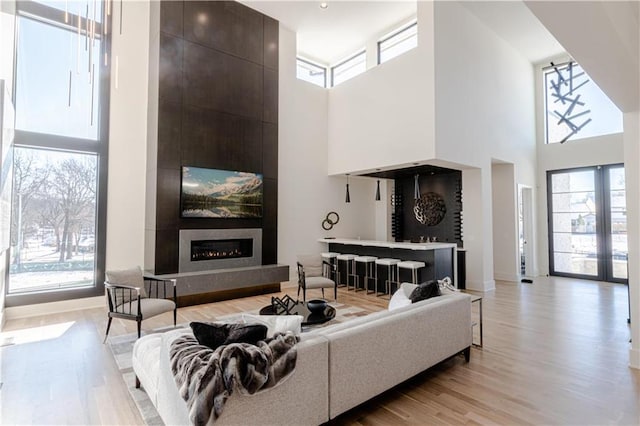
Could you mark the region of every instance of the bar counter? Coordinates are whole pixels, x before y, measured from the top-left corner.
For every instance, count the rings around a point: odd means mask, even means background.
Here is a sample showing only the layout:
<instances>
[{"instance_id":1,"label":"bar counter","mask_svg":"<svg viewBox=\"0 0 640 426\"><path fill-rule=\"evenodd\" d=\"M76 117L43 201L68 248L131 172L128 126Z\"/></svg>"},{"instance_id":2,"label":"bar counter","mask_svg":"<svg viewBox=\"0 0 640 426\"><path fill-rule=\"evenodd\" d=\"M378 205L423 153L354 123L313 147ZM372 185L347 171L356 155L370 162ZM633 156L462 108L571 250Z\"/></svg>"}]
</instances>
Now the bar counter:
<instances>
[{"instance_id":1,"label":"bar counter","mask_svg":"<svg viewBox=\"0 0 640 426\"><path fill-rule=\"evenodd\" d=\"M317 241L328 244L328 251L337 253L373 256L380 258L393 258L403 260L425 261L426 267L421 269L419 275L419 282L434 279L452 278L453 283L457 288L457 265L456 244L439 242L425 243L396 242L342 238L321 238Z\"/></svg>"}]
</instances>

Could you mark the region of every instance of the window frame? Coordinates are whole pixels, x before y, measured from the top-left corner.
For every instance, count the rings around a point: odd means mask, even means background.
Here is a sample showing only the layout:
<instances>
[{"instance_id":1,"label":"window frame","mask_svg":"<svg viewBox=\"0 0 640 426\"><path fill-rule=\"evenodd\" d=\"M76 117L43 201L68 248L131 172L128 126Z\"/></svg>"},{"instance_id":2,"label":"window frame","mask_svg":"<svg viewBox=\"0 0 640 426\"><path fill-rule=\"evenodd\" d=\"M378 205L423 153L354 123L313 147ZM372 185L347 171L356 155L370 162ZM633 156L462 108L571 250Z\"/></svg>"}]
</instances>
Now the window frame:
<instances>
[{"instance_id":1,"label":"window frame","mask_svg":"<svg viewBox=\"0 0 640 426\"><path fill-rule=\"evenodd\" d=\"M111 48L111 31L106 37L102 37L102 27L100 22L95 22L96 36L101 38L101 46L97 62L95 84L98 84L99 101L96 116L99 128L97 140L71 137L33 132L15 129L14 147L34 148L84 154L93 154L97 156L96 192L95 254L94 285L89 287L44 290L39 292L19 293L9 293L10 282L9 271L10 256L6 256L6 265L5 306L8 307L100 296L104 296L104 278L106 259L106 240L108 152L111 60L106 64L100 60L105 54L110 56ZM75 28L64 22L64 11L32 1L16 1L16 19L25 18L56 27L64 31L75 31ZM14 48L13 62L14 76L17 71L18 49ZM13 81L13 101L15 106L18 78ZM72 22L77 20L78 15L68 12ZM112 28L111 23L112 16L106 16L108 28ZM80 16L82 28L86 28L86 19ZM18 31L16 25L16 34L15 47L18 43Z\"/></svg>"},{"instance_id":2,"label":"window frame","mask_svg":"<svg viewBox=\"0 0 640 426\"><path fill-rule=\"evenodd\" d=\"M336 87L335 80L335 69L345 64L362 55L364 55L365 71L362 73L366 72L366 56L367 52L366 48L364 48L359 50L345 59L337 63L331 67L331 87Z\"/></svg>"},{"instance_id":3,"label":"window frame","mask_svg":"<svg viewBox=\"0 0 640 426\"><path fill-rule=\"evenodd\" d=\"M411 28L416 27L416 31L418 24L417 19L415 19L400 27L389 34L378 40L376 52L377 56L377 65L379 65L390 60L394 58L387 59L389 60L382 62L381 58L382 49L381 51L381 45L386 42L393 38L398 36L406 31L410 30ZM417 31L416 33L416 39L417 37Z\"/></svg>"},{"instance_id":4,"label":"window frame","mask_svg":"<svg viewBox=\"0 0 640 426\"><path fill-rule=\"evenodd\" d=\"M324 81L323 86L317 86L320 87L327 88L328 79L327 76L328 72L327 67L304 58L300 57L301 56L296 56L296 66L298 62L298 61L316 67L323 69L324 73L323 74ZM309 83L314 84L314 83L309 82ZM305 81L307 80L302 80Z\"/></svg>"}]
</instances>

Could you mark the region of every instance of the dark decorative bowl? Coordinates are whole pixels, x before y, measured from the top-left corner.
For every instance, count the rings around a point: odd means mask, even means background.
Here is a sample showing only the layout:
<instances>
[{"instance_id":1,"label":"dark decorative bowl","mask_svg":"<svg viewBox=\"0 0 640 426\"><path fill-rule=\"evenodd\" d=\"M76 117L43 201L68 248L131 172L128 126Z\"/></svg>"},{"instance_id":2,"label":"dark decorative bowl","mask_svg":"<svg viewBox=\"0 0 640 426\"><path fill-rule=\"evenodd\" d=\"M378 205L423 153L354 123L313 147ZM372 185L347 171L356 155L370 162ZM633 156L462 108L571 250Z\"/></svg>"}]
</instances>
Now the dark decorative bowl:
<instances>
[{"instance_id":1,"label":"dark decorative bowl","mask_svg":"<svg viewBox=\"0 0 640 426\"><path fill-rule=\"evenodd\" d=\"M314 299L307 301L307 307L311 313L322 313L325 309L327 307L327 303L325 300L319 299Z\"/></svg>"}]
</instances>

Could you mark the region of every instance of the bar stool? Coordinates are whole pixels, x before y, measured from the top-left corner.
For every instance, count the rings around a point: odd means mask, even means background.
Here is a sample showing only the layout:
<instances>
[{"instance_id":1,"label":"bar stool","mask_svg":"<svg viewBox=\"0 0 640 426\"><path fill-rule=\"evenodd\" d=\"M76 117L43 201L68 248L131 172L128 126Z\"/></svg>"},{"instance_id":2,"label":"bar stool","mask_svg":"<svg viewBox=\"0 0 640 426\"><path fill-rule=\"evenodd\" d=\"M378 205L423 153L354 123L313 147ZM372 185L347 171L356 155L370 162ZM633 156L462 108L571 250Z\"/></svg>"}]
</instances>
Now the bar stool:
<instances>
[{"instance_id":1,"label":"bar stool","mask_svg":"<svg viewBox=\"0 0 640 426\"><path fill-rule=\"evenodd\" d=\"M339 253L333 252L324 252L320 254L322 255L321 256L324 261L326 261L332 265L329 278L330 278L337 282L336 272L337 264L337 259L336 259Z\"/></svg>"},{"instance_id":2,"label":"bar stool","mask_svg":"<svg viewBox=\"0 0 640 426\"><path fill-rule=\"evenodd\" d=\"M359 291L359 282L361 277L358 273L358 264L360 263L364 264L363 286L362 290L366 290L366 294L370 294L369 287L369 281L374 278L374 274L375 262L377 259L377 257L369 256L358 256L354 258L355 264L355 272L356 278L355 291Z\"/></svg>"},{"instance_id":3,"label":"bar stool","mask_svg":"<svg viewBox=\"0 0 640 426\"><path fill-rule=\"evenodd\" d=\"M411 270L412 284L418 284L418 270L426 266L425 262L415 261L402 261L397 264L398 270L398 280L399 282L400 269L407 269Z\"/></svg>"},{"instance_id":4,"label":"bar stool","mask_svg":"<svg viewBox=\"0 0 640 426\"><path fill-rule=\"evenodd\" d=\"M390 285L393 281L397 283L397 279L394 281L394 274L397 278L397 264L400 263L400 259L387 258L383 258L375 260L376 268L376 289L375 287L377 297L390 293ZM378 274L378 266L387 266L387 278L385 281L385 292L381 293L378 290L379 279Z\"/></svg>"},{"instance_id":5,"label":"bar stool","mask_svg":"<svg viewBox=\"0 0 640 426\"><path fill-rule=\"evenodd\" d=\"M354 260L357 255L351 254L339 254L336 256L337 264L337 276L338 280L337 285L341 286L347 285L347 290L349 290L349 277L353 274L354 266ZM346 276L347 280L346 283L340 283L340 277L342 272L340 266L340 261L346 262Z\"/></svg>"}]
</instances>

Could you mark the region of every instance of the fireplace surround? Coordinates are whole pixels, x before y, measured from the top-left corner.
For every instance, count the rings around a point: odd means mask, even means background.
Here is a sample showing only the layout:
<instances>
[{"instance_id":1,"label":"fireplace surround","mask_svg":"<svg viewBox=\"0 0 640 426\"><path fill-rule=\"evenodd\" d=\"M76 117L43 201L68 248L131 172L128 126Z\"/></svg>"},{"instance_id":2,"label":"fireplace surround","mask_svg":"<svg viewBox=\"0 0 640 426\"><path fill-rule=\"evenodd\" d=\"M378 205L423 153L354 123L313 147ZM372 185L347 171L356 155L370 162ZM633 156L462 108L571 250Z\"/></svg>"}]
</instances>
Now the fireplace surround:
<instances>
[{"instance_id":1,"label":"fireplace surround","mask_svg":"<svg viewBox=\"0 0 640 426\"><path fill-rule=\"evenodd\" d=\"M262 262L262 230L255 228L247 229L198 229L180 230L179 259L179 272L191 272L254 266L260 266Z\"/></svg>"}]
</instances>

